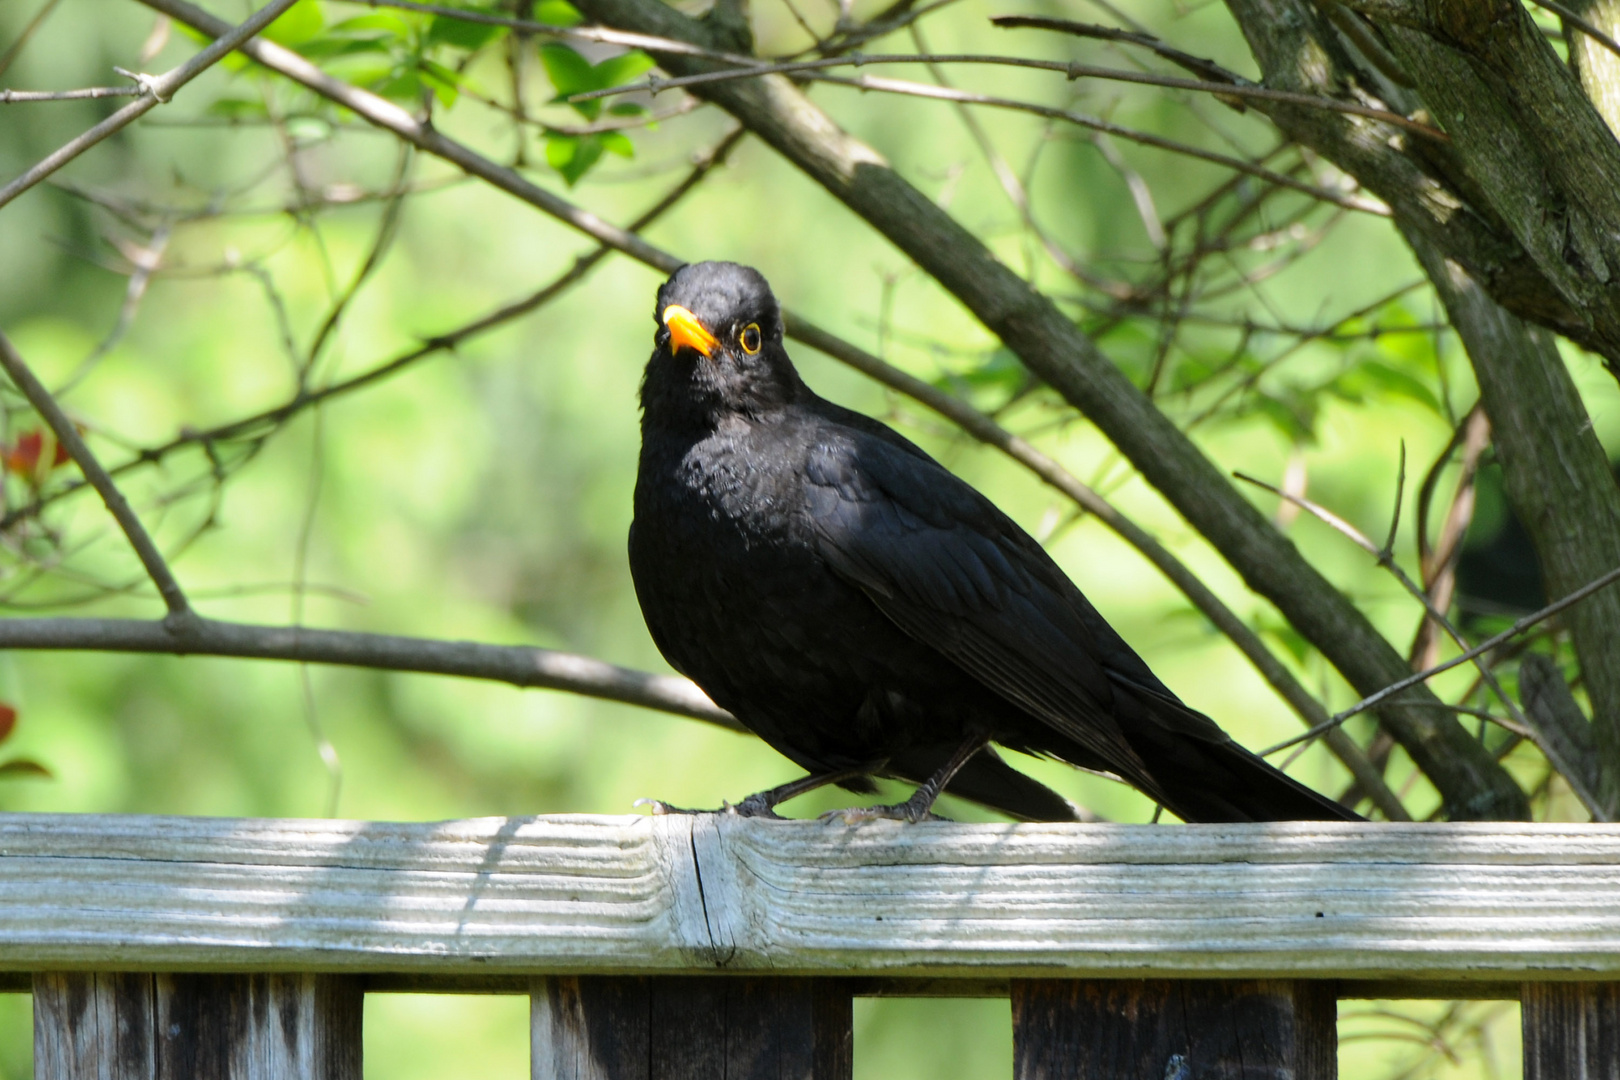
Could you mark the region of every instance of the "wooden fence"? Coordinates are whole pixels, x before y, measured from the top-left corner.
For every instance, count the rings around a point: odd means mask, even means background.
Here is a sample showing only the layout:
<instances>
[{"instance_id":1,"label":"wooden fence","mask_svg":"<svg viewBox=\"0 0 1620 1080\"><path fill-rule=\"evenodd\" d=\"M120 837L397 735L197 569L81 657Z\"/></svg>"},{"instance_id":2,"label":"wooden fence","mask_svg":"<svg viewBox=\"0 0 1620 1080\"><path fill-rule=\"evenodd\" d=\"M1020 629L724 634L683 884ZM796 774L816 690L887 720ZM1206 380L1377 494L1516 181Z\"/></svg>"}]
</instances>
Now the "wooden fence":
<instances>
[{"instance_id":1,"label":"wooden fence","mask_svg":"<svg viewBox=\"0 0 1620 1080\"><path fill-rule=\"evenodd\" d=\"M360 1080L362 999L367 990L483 991L532 995L532 1076L545 1080L837 1080L851 1075L851 997L865 994L1011 996L1017 1080L1322 1080L1335 1075L1335 999L1357 997L1519 998L1529 1080L1620 1079L1620 828L1603 826L1286 824L1230 826L867 824L858 827L703 816L492 819L423 824L0 814L0 989L33 991L37 1080Z\"/></svg>"}]
</instances>

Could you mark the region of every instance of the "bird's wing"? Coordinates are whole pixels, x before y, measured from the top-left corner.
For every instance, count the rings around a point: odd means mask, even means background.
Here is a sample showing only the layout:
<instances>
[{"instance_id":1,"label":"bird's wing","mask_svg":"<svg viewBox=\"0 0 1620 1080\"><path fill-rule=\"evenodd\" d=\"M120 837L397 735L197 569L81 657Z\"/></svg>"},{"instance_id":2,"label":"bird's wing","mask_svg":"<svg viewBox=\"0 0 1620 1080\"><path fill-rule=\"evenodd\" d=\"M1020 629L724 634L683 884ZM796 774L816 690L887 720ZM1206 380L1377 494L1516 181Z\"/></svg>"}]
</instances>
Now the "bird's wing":
<instances>
[{"instance_id":1,"label":"bird's wing","mask_svg":"<svg viewBox=\"0 0 1620 1080\"><path fill-rule=\"evenodd\" d=\"M807 508L817 548L834 571L858 586L904 631L945 655L991 689L1089 753L1101 765L1138 783L1153 782L1114 719L1118 683L1174 698L1029 536L981 495L936 463L858 431L828 426L806 460Z\"/></svg>"}]
</instances>

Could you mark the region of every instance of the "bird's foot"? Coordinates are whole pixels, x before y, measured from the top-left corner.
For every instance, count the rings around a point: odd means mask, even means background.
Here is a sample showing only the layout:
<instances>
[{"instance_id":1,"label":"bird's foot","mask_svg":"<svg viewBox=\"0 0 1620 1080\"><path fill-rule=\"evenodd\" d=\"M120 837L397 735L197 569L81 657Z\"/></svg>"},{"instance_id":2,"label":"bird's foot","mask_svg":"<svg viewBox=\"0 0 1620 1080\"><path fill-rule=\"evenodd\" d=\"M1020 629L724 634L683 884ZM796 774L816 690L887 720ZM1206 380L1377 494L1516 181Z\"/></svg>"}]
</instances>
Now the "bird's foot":
<instances>
[{"instance_id":1,"label":"bird's foot","mask_svg":"<svg viewBox=\"0 0 1620 1080\"><path fill-rule=\"evenodd\" d=\"M900 804L865 807L855 807L827 812L819 816L822 822L840 821L849 825L876 820L897 820L915 824L924 821L948 821L952 820L935 814L925 806L908 801Z\"/></svg>"},{"instance_id":2,"label":"bird's foot","mask_svg":"<svg viewBox=\"0 0 1620 1080\"><path fill-rule=\"evenodd\" d=\"M728 802L723 802L723 812L742 817L784 820L774 810L774 802L765 797L768 793L760 792L747 797L735 805Z\"/></svg>"},{"instance_id":3,"label":"bird's foot","mask_svg":"<svg viewBox=\"0 0 1620 1080\"><path fill-rule=\"evenodd\" d=\"M734 805L723 801L721 808L715 810L682 808L651 798L638 799L633 805L638 808L645 807L649 808L653 816L723 814L739 817L781 819L770 804L755 794Z\"/></svg>"}]
</instances>

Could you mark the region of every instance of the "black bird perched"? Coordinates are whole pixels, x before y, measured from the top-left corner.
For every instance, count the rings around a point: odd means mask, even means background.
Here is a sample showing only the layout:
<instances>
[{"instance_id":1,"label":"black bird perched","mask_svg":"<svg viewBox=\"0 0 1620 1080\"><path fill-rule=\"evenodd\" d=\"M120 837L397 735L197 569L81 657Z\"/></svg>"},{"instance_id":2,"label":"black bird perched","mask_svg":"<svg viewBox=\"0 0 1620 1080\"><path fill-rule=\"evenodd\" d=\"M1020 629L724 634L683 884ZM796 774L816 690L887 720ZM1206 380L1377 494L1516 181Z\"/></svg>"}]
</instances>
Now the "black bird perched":
<instances>
[{"instance_id":1,"label":"black bird perched","mask_svg":"<svg viewBox=\"0 0 1620 1080\"><path fill-rule=\"evenodd\" d=\"M670 663L810 776L748 798L737 809L767 815L777 803L829 782L867 792L874 774L918 783L915 796L898 806L846 811L846 816L924 819L942 789L1027 820L1074 820L1073 804L1004 763L990 743L1119 776L1187 821L1357 819L1357 815L1289 778L1231 740L1211 719L1179 702L1098 613L1036 542L985 498L891 428L818 397L803 383L784 349L781 310L762 275L738 264L711 262L681 267L657 293L655 347L642 381L642 442L628 554L637 594L652 637Z\"/></svg>"}]
</instances>

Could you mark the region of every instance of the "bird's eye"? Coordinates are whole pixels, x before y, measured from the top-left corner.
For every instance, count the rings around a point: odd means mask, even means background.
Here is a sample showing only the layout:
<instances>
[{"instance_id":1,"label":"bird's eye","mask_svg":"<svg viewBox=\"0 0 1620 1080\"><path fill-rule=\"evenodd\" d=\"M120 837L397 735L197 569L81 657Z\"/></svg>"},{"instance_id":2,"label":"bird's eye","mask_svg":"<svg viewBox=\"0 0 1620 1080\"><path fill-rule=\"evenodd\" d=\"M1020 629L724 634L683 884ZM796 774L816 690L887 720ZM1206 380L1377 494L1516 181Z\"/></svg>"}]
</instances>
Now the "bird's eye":
<instances>
[{"instance_id":1,"label":"bird's eye","mask_svg":"<svg viewBox=\"0 0 1620 1080\"><path fill-rule=\"evenodd\" d=\"M745 352L750 355L758 353L762 345L761 333L757 324L752 323L745 327L739 336L739 340Z\"/></svg>"}]
</instances>

